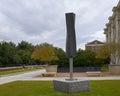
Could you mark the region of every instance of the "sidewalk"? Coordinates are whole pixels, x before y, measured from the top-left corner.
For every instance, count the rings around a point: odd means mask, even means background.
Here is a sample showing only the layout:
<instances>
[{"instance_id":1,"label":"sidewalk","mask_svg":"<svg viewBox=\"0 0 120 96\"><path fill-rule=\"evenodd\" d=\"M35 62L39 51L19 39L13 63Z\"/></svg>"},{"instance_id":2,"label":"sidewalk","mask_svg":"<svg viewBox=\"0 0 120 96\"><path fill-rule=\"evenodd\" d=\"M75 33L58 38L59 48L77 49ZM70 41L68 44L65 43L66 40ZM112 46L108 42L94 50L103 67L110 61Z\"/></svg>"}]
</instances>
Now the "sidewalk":
<instances>
[{"instance_id":1,"label":"sidewalk","mask_svg":"<svg viewBox=\"0 0 120 96\"><path fill-rule=\"evenodd\" d=\"M35 76L41 74L45 72L45 69L40 69L42 70L38 70L30 72L26 72L18 74L9 75L3 76L0 77L0 84L5 84L6 83L15 81L20 80L28 79L28 80L33 78Z\"/></svg>"},{"instance_id":2,"label":"sidewalk","mask_svg":"<svg viewBox=\"0 0 120 96\"><path fill-rule=\"evenodd\" d=\"M114 76L112 77L74 77L77 79L92 80L120 80L120 76L118 77L119 76ZM41 78L36 78L26 79L22 79L25 80L29 81L30 80L43 81L55 80L64 79L68 79L70 77L39 77Z\"/></svg>"},{"instance_id":3,"label":"sidewalk","mask_svg":"<svg viewBox=\"0 0 120 96\"><path fill-rule=\"evenodd\" d=\"M47 81L50 80L63 79L70 78L68 76L66 77L36 77L39 75L45 72L45 70L43 69L39 70L30 72L21 73L19 74L6 76L0 77L0 84L3 84L15 81L19 80L20 81L26 80L29 81L29 80L33 80L40 81L38 80L42 81L46 81L45 80ZM78 79L93 80L120 80L120 76L112 76L98 77L88 77L82 76L84 77L80 76L82 77L74 77Z\"/></svg>"}]
</instances>

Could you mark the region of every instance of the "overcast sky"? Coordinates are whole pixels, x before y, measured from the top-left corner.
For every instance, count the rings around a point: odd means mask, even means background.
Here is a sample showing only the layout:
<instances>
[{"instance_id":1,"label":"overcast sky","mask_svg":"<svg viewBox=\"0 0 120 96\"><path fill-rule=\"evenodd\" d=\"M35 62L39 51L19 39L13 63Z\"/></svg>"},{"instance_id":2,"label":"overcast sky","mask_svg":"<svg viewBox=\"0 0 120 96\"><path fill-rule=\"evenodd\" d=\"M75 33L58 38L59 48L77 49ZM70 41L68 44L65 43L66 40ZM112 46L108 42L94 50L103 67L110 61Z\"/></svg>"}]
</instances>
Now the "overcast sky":
<instances>
[{"instance_id":1,"label":"overcast sky","mask_svg":"<svg viewBox=\"0 0 120 96\"><path fill-rule=\"evenodd\" d=\"M40 43L47 42L54 45L55 46L65 49L66 35L66 30L65 13L68 12L74 12L76 15L76 19L75 24L76 30L77 48L83 48L84 50L84 45L89 42L96 39L101 41L105 41L105 37L103 33L103 29L105 28L105 25L108 21L108 17L112 15L112 8L117 5L117 4L119 0L0 0L0 41L11 41L17 44L17 43L22 41L23 40L24 40L35 45Z\"/></svg>"}]
</instances>

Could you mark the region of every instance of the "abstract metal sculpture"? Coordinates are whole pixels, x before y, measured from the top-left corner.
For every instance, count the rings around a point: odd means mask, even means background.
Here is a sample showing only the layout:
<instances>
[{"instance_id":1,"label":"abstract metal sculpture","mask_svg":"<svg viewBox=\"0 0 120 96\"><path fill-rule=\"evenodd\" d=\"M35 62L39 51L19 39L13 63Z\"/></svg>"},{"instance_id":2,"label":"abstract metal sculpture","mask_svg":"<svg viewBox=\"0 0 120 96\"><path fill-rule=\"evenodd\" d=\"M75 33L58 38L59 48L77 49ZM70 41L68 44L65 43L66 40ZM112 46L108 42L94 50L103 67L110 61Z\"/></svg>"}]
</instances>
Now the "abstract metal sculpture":
<instances>
[{"instance_id":1,"label":"abstract metal sculpture","mask_svg":"<svg viewBox=\"0 0 120 96\"><path fill-rule=\"evenodd\" d=\"M70 69L70 80L73 80L73 57L77 56L76 55L76 42L75 27L75 14L73 13L68 13L64 14L66 15L66 21L67 31L66 46L66 55L68 59L69 57Z\"/></svg>"},{"instance_id":2,"label":"abstract metal sculpture","mask_svg":"<svg viewBox=\"0 0 120 96\"><path fill-rule=\"evenodd\" d=\"M62 79L54 80L53 82L54 86L54 90L66 93L75 93L79 92L88 91L90 90L90 82L89 80L85 80L81 79L82 80L78 79L74 79L73 76L73 57L77 56L76 55L76 43L75 28L75 14L73 13L66 13L65 16L66 14L66 18L67 32L66 47L66 54L68 59L69 57L70 69L70 79Z\"/></svg>"}]
</instances>

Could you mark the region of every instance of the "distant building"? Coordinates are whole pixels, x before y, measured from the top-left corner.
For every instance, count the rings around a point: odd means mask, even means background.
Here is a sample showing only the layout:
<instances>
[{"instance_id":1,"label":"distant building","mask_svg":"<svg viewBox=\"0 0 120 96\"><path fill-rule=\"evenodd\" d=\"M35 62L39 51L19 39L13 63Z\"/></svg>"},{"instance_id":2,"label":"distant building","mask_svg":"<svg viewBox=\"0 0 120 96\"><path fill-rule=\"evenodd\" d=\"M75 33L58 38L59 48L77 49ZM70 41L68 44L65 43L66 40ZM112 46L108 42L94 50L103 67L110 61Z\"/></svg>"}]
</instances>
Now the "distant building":
<instances>
[{"instance_id":1,"label":"distant building","mask_svg":"<svg viewBox=\"0 0 120 96\"><path fill-rule=\"evenodd\" d=\"M95 41L90 42L85 45L85 50L90 50L96 52L97 52L99 48L105 44L105 43L97 40L93 40Z\"/></svg>"}]
</instances>

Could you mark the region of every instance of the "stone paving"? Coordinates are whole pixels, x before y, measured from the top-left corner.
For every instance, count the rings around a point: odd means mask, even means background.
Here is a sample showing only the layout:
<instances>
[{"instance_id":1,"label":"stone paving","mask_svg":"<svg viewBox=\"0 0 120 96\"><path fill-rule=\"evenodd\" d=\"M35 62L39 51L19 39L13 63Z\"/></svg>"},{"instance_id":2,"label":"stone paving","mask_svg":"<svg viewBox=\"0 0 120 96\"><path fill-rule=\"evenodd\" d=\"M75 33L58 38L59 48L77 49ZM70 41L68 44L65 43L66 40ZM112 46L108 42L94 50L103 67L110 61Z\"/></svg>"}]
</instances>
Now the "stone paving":
<instances>
[{"instance_id":1,"label":"stone paving","mask_svg":"<svg viewBox=\"0 0 120 96\"><path fill-rule=\"evenodd\" d=\"M39 77L39 75L45 72L45 69L40 69L42 70L31 71L33 72L28 72L17 74L11 75L1 76L0 79L0 84L3 84L15 81L16 81L20 80L18 81L25 80L33 80L37 81L35 80L39 81L38 80L42 81L47 80L45 81L51 80L66 79L70 77L68 77L68 73L64 73L62 74L67 74L67 75L63 75L60 73L61 74L58 73L57 77ZM120 76L113 76L107 75L103 77L87 77L83 75L79 75L83 73L76 73L79 74L74 77L78 79L79 79L83 80L81 79L88 80L120 80Z\"/></svg>"}]
</instances>

